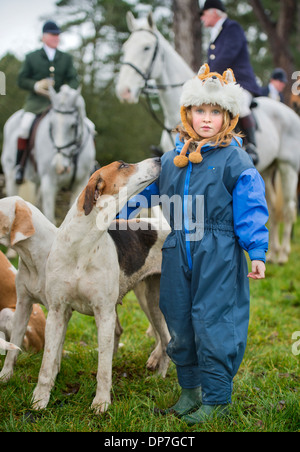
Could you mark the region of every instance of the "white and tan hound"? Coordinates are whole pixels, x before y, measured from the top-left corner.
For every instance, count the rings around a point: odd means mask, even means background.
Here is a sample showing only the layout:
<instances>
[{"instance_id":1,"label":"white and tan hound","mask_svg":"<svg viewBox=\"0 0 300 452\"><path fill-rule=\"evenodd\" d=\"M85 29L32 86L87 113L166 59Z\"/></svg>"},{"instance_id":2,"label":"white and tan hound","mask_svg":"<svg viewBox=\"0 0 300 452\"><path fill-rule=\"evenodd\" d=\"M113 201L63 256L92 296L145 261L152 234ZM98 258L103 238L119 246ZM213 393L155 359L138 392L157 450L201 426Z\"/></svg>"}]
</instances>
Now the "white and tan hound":
<instances>
[{"instance_id":1,"label":"white and tan hound","mask_svg":"<svg viewBox=\"0 0 300 452\"><path fill-rule=\"evenodd\" d=\"M35 304L43 304L48 310L48 305L45 295L45 270L47 258L51 248L57 229L38 209L18 196L0 199L0 243L15 250L19 256L19 265L15 280L17 295L17 303L11 327L11 332L10 341L18 347L22 347L23 341L28 342L30 322L31 319L41 318L41 307ZM2 381L8 380L13 375L13 370L18 354L17 350L8 351L0 377ZM42 341L44 344L44 331ZM42 328L45 329L45 323ZM38 315L34 314L38 311Z\"/></svg>"},{"instance_id":2,"label":"white and tan hound","mask_svg":"<svg viewBox=\"0 0 300 452\"><path fill-rule=\"evenodd\" d=\"M170 338L163 316L159 308L159 287L161 267L161 249L169 230L160 230L157 220L132 220L128 222L113 220L128 198L139 192L160 174L160 160L150 159L135 165L128 165L122 162L116 162L95 172L89 182L71 209L58 231L40 212L35 220L35 208L28 203L24 203L31 208L31 221L36 233L30 229L20 231L24 252L27 245L27 258L36 263L35 259L43 263L39 278L45 279L45 265L48 258L46 291L40 301L49 309L46 331L46 346L38 385L34 393L34 407L39 410L47 405L52 387L59 369L64 336L71 313L73 309L95 316L98 328L99 350L98 389L93 405L97 412L105 411L110 402L112 351L114 347L114 327L117 322L115 344L117 344L121 330L116 317L116 306L127 292L133 289L151 324L156 340L156 346L146 364L149 369L158 369L158 373L165 377L170 361L165 351ZM8 198L0 201L0 243L11 244L10 231L16 202L20 203L20 198ZM0 377L8 379L13 371L15 352L9 352ZM39 256L39 240L45 245L41 256ZM39 283L39 291L45 290L45 280ZM21 332L17 332L14 336L20 341ZM34 236L38 232L39 238L33 243ZM23 312L25 308L24 301L21 305ZM44 238L42 232L43 228L45 232ZM109 230L107 226L112 222Z\"/></svg>"}]
</instances>

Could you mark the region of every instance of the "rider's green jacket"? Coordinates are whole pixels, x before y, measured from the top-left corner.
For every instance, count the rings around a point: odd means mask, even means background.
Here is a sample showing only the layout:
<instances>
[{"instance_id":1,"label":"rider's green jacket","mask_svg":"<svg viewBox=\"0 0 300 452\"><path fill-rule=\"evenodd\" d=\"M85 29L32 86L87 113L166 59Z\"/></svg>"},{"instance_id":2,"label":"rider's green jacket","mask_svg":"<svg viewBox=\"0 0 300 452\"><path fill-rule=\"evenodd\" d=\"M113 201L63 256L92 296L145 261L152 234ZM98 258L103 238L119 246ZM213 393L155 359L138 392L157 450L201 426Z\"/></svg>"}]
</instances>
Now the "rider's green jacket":
<instances>
[{"instance_id":1,"label":"rider's green jacket","mask_svg":"<svg viewBox=\"0 0 300 452\"><path fill-rule=\"evenodd\" d=\"M72 56L67 53L56 50L54 61L49 60L44 49L42 48L26 55L25 59L18 76L18 86L30 92L26 99L24 107L24 110L37 114L42 113L50 105L50 101L47 97L39 95L34 92L34 86L37 81L47 78L54 77L55 84L54 87L57 92L63 84L68 84L71 88L78 89L79 83L76 70L73 64Z\"/></svg>"}]
</instances>

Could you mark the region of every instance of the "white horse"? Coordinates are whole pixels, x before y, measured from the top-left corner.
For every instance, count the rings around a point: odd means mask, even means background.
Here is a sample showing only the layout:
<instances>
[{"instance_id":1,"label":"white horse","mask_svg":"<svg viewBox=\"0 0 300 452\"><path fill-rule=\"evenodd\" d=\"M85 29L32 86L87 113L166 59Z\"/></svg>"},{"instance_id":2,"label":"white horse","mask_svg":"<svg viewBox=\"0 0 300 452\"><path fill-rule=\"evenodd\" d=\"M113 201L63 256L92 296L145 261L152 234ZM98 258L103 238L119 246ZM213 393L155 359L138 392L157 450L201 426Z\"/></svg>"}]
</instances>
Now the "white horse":
<instances>
[{"instance_id":1,"label":"white horse","mask_svg":"<svg viewBox=\"0 0 300 452\"><path fill-rule=\"evenodd\" d=\"M300 118L292 109L281 103L265 97L260 97L255 99L257 104L254 113L258 124L257 137L257 148L260 160L257 168L264 178L266 185L266 194L270 216L269 224L270 228L270 237L268 261L282 263L287 262L291 247L291 233L296 217L298 175L300 167ZM128 28L132 34L123 46L123 63L116 88L116 93L120 100L130 103L138 102L141 93L151 79L155 80L167 127L171 129L180 123L180 108L179 103L181 87L176 84L182 84L195 75L183 60L156 28L151 14L145 19L136 20L131 13L127 13ZM282 185L284 230L281 245L279 238L279 221L276 212L276 206L277 200L274 192L273 179L274 169L279 169ZM162 140L162 149L166 151L175 147L166 141L165 134Z\"/></svg>"},{"instance_id":2,"label":"white horse","mask_svg":"<svg viewBox=\"0 0 300 452\"><path fill-rule=\"evenodd\" d=\"M25 180L34 182L39 190L42 206L42 211L49 220L55 223L55 201L58 190L62 188L70 189L72 193L70 204L72 204L77 196L87 183L94 166L95 158L94 132L93 125L85 116L85 105L79 89L75 90L64 84L57 94L53 88L50 89L50 97L52 106L48 113L42 118L37 129L34 146L31 152L32 158L28 159L25 170ZM5 176L6 188L6 196L18 195L19 186L15 184L15 168L17 148L18 130L24 110L19 110L8 119L4 127L4 140L1 161Z\"/></svg>"}]
</instances>

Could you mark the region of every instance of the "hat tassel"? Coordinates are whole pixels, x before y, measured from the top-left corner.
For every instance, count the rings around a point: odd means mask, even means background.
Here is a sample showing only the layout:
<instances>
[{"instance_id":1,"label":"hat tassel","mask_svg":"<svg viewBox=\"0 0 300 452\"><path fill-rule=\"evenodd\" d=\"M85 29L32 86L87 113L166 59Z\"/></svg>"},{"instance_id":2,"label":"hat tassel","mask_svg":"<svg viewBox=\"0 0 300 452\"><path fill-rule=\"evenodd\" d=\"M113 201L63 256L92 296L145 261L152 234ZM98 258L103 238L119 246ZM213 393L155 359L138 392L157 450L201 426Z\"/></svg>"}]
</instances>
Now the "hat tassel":
<instances>
[{"instance_id":1,"label":"hat tassel","mask_svg":"<svg viewBox=\"0 0 300 452\"><path fill-rule=\"evenodd\" d=\"M174 163L176 167L182 168L188 165L189 160L186 154L189 148L190 143L193 141L193 138L189 138L191 139L187 140L182 149L179 155L177 155L174 159Z\"/></svg>"},{"instance_id":2,"label":"hat tassel","mask_svg":"<svg viewBox=\"0 0 300 452\"><path fill-rule=\"evenodd\" d=\"M187 140L182 149L180 154L175 157L174 159L174 163L176 167L182 168L186 166L187 166L189 161L192 163L197 164L202 162L203 158L201 154L201 150L203 143L199 143L199 144L195 152L191 152L187 158L186 154L189 148L189 146L194 139L190 138L191 139Z\"/></svg>"},{"instance_id":3,"label":"hat tassel","mask_svg":"<svg viewBox=\"0 0 300 452\"><path fill-rule=\"evenodd\" d=\"M202 149L203 141L202 143L200 142L195 152L190 153L189 158L190 161L195 164L201 163L203 159L201 152L201 147Z\"/></svg>"}]
</instances>

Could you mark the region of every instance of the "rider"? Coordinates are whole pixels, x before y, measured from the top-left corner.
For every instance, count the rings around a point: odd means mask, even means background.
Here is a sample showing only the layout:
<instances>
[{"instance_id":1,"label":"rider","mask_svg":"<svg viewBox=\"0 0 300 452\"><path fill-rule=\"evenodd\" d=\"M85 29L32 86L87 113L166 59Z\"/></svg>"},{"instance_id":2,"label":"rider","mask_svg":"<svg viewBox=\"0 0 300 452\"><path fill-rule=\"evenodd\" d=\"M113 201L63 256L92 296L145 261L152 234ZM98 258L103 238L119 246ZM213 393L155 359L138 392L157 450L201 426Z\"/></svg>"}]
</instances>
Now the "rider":
<instances>
[{"instance_id":1,"label":"rider","mask_svg":"<svg viewBox=\"0 0 300 452\"><path fill-rule=\"evenodd\" d=\"M72 89L77 89L79 85L76 69L74 67L71 55L57 50L59 43L61 30L54 21L47 21L43 27L43 33L42 37L43 47L40 49L27 54L18 77L18 83L19 87L29 91L24 107L24 113L22 117L18 138L16 169L16 184L22 184L30 133L33 122L38 115L44 112L50 105L49 91L49 86L53 86L57 92L63 84L68 84Z\"/></svg>"},{"instance_id":2,"label":"rider","mask_svg":"<svg viewBox=\"0 0 300 452\"><path fill-rule=\"evenodd\" d=\"M257 83L255 76L250 60L246 36L241 26L235 21L229 19L226 13L225 6L221 0L206 0L204 5L200 12L202 24L206 27L211 28L211 35L208 53L209 64L212 71L222 73L232 67L237 81L243 89L243 98L239 124L246 137L247 143L246 150L255 164L259 163L256 149L255 122L250 107L253 97L262 95L261 90Z\"/></svg>"},{"instance_id":3,"label":"rider","mask_svg":"<svg viewBox=\"0 0 300 452\"><path fill-rule=\"evenodd\" d=\"M262 95L265 96L269 97L275 100L282 102L284 102L284 97L283 92L285 88L288 81L287 75L283 68L275 68L273 71L268 85L263 87L262 90Z\"/></svg>"}]
</instances>

